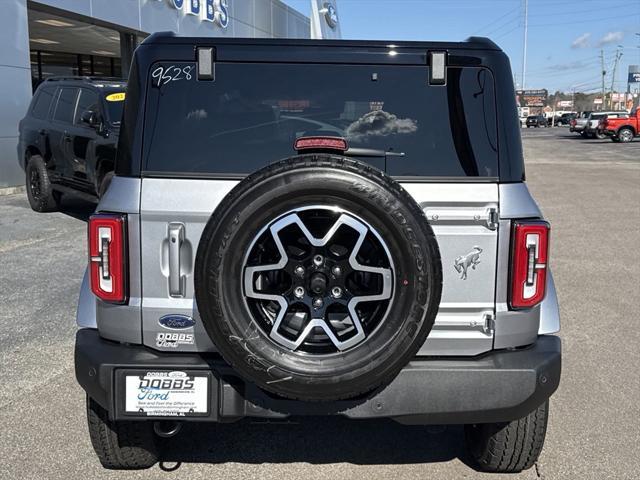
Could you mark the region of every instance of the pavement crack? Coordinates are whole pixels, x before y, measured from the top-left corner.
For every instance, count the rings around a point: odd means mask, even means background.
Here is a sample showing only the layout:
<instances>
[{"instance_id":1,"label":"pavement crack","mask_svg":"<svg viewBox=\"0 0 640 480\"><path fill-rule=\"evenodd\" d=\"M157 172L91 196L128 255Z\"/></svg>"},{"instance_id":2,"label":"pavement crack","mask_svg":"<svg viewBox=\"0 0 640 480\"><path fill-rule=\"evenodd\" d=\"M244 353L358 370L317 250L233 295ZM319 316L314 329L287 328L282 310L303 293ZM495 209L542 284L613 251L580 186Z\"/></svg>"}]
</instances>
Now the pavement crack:
<instances>
[{"instance_id":1,"label":"pavement crack","mask_svg":"<svg viewBox=\"0 0 640 480\"><path fill-rule=\"evenodd\" d=\"M544 480L544 477L542 473L541 468L539 461L536 461L534 464L536 476L539 478Z\"/></svg>"}]
</instances>

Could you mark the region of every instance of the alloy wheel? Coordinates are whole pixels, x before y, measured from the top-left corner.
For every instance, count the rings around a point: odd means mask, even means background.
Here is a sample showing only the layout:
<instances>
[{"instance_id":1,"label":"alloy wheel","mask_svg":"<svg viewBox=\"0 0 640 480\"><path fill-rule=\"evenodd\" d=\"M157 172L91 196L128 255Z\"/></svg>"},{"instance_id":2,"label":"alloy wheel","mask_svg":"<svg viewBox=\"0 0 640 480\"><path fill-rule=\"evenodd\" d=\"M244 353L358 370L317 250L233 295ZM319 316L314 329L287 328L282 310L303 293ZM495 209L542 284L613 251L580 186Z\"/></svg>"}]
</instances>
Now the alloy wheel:
<instances>
[{"instance_id":1,"label":"alloy wheel","mask_svg":"<svg viewBox=\"0 0 640 480\"><path fill-rule=\"evenodd\" d=\"M392 257L382 237L366 222L352 213L337 207L321 205L292 210L275 219L256 235L244 260L243 285L246 302L257 324L276 343L290 350L315 354L328 354L349 349L363 342L384 322L389 304L394 294Z\"/></svg>"}]
</instances>

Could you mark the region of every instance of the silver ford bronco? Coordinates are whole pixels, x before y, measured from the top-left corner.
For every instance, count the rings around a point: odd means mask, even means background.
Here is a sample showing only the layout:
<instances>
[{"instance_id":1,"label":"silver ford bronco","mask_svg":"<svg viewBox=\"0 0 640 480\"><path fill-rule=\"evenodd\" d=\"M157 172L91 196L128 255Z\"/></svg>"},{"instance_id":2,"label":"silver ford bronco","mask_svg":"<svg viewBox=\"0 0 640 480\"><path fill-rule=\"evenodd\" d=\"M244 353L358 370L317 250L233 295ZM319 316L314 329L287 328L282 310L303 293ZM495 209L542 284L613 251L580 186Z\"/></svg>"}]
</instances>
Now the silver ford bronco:
<instances>
[{"instance_id":1,"label":"silver ford bronco","mask_svg":"<svg viewBox=\"0 0 640 480\"><path fill-rule=\"evenodd\" d=\"M549 227L527 188L511 71L507 56L489 39L472 38L460 43L187 38L155 33L137 49L130 74L113 180L89 222L89 260L78 306L75 363L77 380L86 392L89 431L97 456L107 469L145 468L157 463L163 438L177 434L185 422L227 422L249 417L280 419L295 415L340 415L353 419L390 418L405 424L464 424L467 446L479 469L511 473L532 467L544 443L551 394L558 388L561 366L558 307L548 257Z\"/></svg>"}]
</instances>

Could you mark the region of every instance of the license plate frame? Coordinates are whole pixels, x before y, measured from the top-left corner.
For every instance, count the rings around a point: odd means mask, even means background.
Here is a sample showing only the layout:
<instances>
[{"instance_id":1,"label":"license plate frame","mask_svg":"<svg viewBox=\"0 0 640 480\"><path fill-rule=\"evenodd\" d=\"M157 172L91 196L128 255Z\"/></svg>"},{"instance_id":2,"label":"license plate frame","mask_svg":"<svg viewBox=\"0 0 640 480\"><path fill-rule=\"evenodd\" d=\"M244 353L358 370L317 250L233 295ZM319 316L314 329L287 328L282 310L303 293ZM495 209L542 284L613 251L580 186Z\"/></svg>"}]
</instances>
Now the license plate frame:
<instances>
[{"instance_id":1,"label":"license plate frame","mask_svg":"<svg viewBox=\"0 0 640 480\"><path fill-rule=\"evenodd\" d=\"M149 418L176 418L209 417L211 410L211 401L212 377L211 372L202 370L168 369L121 369L116 372L116 396L119 414L126 417Z\"/></svg>"}]
</instances>

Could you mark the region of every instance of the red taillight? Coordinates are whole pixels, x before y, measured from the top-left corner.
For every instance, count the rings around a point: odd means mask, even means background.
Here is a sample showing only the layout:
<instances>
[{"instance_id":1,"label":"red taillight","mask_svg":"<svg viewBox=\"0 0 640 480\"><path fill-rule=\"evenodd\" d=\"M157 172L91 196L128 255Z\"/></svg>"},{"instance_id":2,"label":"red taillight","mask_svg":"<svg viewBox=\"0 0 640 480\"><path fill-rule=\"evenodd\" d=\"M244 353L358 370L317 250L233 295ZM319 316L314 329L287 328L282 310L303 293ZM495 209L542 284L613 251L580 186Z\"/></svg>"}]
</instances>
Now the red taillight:
<instances>
[{"instance_id":1,"label":"red taillight","mask_svg":"<svg viewBox=\"0 0 640 480\"><path fill-rule=\"evenodd\" d=\"M301 137L295 140L294 147L295 151L308 150L333 150L343 152L349 149L346 139L339 137L331 137L315 136L313 137Z\"/></svg>"},{"instance_id":2,"label":"red taillight","mask_svg":"<svg viewBox=\"0 0 640 480\"><path fill-rule=\"evenodd\" d=\"M545 296L546 282L546 276L548 265L548 250L549 224L541 221L535 221L525 222L514 222L512 237L511 277L510 306L515 309L532 307L541 302Z\"/></svg>"},{"instance_id":3,"label":"red taillight","mask_svg":"<svg viewBox=\"0 0 640 480\"><path fill-rule=\"evenodd\" d=\"M126 215L114 214L95 214L89 218L89 258L90 280L92 292L103 301L114 303L126 303L128 294L127 290L126 247Z\"/></svg>"}]
</instances>

